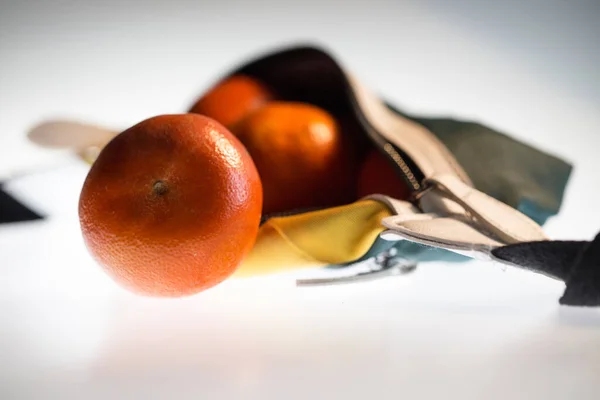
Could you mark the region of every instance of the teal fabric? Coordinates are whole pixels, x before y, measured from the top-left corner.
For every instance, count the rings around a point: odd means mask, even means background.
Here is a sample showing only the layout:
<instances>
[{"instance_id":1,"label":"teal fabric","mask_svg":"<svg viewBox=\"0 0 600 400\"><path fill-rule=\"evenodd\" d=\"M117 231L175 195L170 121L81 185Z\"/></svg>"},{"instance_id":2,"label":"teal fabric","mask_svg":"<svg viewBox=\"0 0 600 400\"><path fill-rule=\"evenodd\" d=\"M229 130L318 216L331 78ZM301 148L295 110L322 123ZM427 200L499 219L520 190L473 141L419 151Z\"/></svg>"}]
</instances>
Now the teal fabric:
<instances>
[{"instance_id":1,"label":"teal fabric","mask_svg":"<svg viewBox=\"0 0 600 400\"><path fill-rule=\"evenodd\" d=\"M566 186L573 167L563 160L512 138L487 126L478 123L440 118L421 118L411 117L426 127L442 141L454 155L472 180L475 187L485 193L519 210L541 225L559 212Z\"/></svg>"},{"instance_id":2,"label":"teal fabric","mask_svg":"<svg viewBox=\"0 0 600 400\"><path fill-rule=\"evenodd\" d=\"M373 244L369 251L361 258L352 262L342 265L333 265L330 267L341 267L351 265L365 261L393 248L398 249L397 257L405 260L419 263L424 262L438 261L453 262L464 262L470 260L471 258L446 250L432 247L404 240L396 241L388 241L378 237Z\"/></svg>"},{"instance_id":3,"label":"teal fabric","mask_svg":"<svg viewBox=\"0 0 600 400\"><path fill-rule=\"evenodd\" d=\"M482 124L442 118L425 118L406 115L391 107L389 108L425 126L445 144L463 167L472 180L475 187L485 193L517 209L541 225L559 212L567 184L573 167L563 160L525 144ZM393 247L397 248L399 257L416 262L438 261L463 262L471 258L448 251L406 241L391 242L378 238L368 252L362 257L351 264L369 259Z\"/></svg>"}]
</instances>

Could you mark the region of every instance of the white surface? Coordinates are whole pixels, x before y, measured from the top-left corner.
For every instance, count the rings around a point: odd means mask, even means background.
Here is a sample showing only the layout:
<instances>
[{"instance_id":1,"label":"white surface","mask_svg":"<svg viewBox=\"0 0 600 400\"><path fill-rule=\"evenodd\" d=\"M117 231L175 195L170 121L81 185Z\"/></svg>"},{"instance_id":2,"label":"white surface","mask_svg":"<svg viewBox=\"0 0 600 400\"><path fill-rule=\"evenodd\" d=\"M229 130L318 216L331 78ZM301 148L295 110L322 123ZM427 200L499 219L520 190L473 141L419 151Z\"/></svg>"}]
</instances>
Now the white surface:
<instances>
[{"instance_id":1,"label":"white surface","mask_svg":"<svg viewBox=\"0 0 600 400\"><path fill-rule=\"evenodd\" d=\"M135 297L114 286L87 255L80 238L76 212L78 192L87 169L67 156L34 149L23 140L27 128L48 117L70 117L121 129L155 114L180 112L221 73L247 57L299 39L314 39L327 46L361 78L406 110L474 118L493 125L521 139L573 161L575 170L562 212L546 226L554 238L589 239L600 229L600 196L597 155L600 129L599 98L598 6L593 2L499 2L485 7L475 1L370 2L372 8L349 2L341 10L336 3L265 3L261 8L242 2L179 1L142 4L135 2L2 2L0 10L0 175L54 162L64 167L9 182L8 189L51 217L47 221L0 226L0 399L59 398L187 398L226 399L356 398L565 399L597 399L600 392L600 312L563 308L556 304L564 285L535 275L478 262L461 265L427 264L410 277L350 286L295 289L290 276L231 281L195 297L179 300L154 300Z\"/></svg>"}]
</instances>

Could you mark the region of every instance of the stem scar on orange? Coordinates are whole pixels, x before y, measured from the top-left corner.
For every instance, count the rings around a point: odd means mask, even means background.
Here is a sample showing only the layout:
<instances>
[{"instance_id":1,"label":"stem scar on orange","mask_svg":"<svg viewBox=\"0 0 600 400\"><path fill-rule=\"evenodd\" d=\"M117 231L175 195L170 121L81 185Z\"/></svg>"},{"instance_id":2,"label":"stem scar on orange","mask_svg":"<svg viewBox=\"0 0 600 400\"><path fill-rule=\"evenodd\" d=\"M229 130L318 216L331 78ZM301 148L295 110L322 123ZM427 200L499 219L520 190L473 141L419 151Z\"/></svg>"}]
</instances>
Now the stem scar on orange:
<instances>
[{"instance_id":1,"label":"stem scar on orange","mask_svg":"<svg viewBox=\"0 0 600 400\"><path fill-rule=\"evenodd\" d=\"M84 241L90 253L114 280L130 290L143 295L176 297L193 294L216 285L232 274L252 247L258 233L262 204L262 187L255 165L242 144L223 126L210 118L193 114L157 116L146 120L117 135L101 152L89 172L82 189L79 204L79 215Z\"/></svg>"},{"instance_id":2,"label":"stem scar on orange","mask_svg":"<svg viewBox=\"0 0 600 400\"><path fill-rule=\"evenodd\" d=\"M259 108L272 99L273 95L267 87L257 80L248 76L242 75L235 75L221 81L201 97L192 107L189 112L204 115L214 119L229 128L253 111Z\"/></svg>"}]
</instances>

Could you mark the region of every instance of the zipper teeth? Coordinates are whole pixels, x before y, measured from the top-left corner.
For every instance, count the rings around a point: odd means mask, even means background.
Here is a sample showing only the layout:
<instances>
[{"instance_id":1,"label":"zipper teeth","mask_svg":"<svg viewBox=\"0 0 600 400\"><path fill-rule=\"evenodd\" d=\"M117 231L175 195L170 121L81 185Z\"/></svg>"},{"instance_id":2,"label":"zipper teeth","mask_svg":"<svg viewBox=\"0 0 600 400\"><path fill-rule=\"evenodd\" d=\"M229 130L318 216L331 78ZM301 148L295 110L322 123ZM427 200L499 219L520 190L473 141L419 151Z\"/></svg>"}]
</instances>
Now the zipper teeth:
<instances>
[{"instance_id":1,"label":"zipper teeth","mask_svg":"<svg viewBox=\"0 0 600 400\"><path fill-rule=\"evenodd\" d=\"M390 143L385 143L383 148L393 160L400 168L409 181L415 191L419 191L421 188L421 184L417 180L412 172L402 157L393 147Z\"/></svg>"}]
</instances>

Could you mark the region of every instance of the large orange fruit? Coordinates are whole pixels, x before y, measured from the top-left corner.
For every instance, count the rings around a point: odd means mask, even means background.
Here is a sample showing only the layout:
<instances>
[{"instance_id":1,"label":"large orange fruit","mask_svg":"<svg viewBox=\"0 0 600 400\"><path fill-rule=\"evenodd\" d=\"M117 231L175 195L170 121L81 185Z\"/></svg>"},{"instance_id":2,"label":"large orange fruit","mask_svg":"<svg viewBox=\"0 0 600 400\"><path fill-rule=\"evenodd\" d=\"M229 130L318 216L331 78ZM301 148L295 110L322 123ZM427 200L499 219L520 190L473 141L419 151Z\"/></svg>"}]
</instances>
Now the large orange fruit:
<instances>
[{"instance_id":1,"label":"large orange fruit","mask_svg":"<svg viewBox=\"0 0 600 400\"><path fill-rule=\"evenodd\" d=\"M257 79L242 75L234 75L220 82L201 97L192 107L189 112L201 114L207 116L216 120L227 127L229 127L238 122L247 115L263 105L273 97L272 93L261 83Z\"/></svg>"},{"instance_id":2,"label":"large orange fruit","mask_svg":"<svg viewBox=\"0 0 600 400\"><path fill-rule=\"evenodd\" d=\"M330 114L315 106L303 103L283 102L270 102L244 119L232 129L248 150L256 165L263 184L264 201L263 214L300 209L338 205L352 201L353 191L352 185L355 178L351 176L349 166L351 162L347 144L338 129L336 122Z\"/></svg>"},{"instance_id":3,"label":"large orange fruit","mask_svg":"<svg viewBox=\"0 0 600 400\"><path fill-rule=\"evenodd\" d=\"M262 191L259 176L252 160L240 142L226 129L214 120L195 114L157 116L146 120L117 135L101 152L89 172L82 189L79 205L79 215L84 241L91 254L117 282L137 293L156 296L178 296L189 295L216 285L232 274L252 247L259 227L262 203Z\"/></svg>"},{"instance_id":4,"label":"large orange fruit","mask_svg":"<svg viewBox=\"0 0 600 400\"><path fill-rule=\"evenodd\" d=\"M407 184L400 176L390 161L385 158L383 154L376 150L372 150L367 156L362 166L359 174L357 192L359 198L374 194L383 194L401 200L409 199L411 193Z\"/></svg>"}]
</instances>

